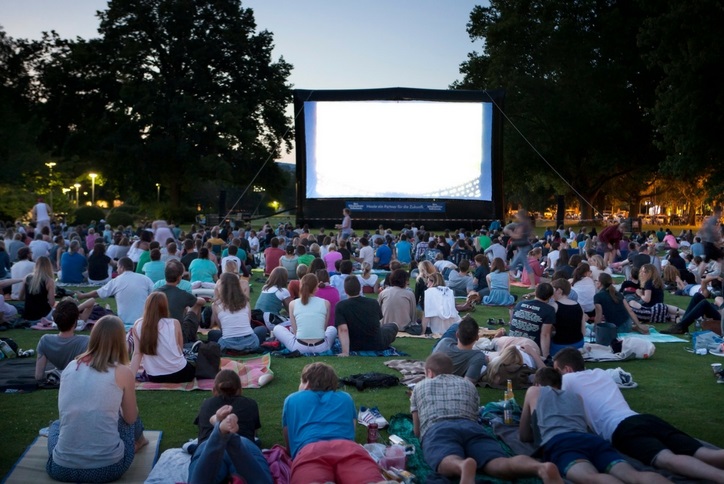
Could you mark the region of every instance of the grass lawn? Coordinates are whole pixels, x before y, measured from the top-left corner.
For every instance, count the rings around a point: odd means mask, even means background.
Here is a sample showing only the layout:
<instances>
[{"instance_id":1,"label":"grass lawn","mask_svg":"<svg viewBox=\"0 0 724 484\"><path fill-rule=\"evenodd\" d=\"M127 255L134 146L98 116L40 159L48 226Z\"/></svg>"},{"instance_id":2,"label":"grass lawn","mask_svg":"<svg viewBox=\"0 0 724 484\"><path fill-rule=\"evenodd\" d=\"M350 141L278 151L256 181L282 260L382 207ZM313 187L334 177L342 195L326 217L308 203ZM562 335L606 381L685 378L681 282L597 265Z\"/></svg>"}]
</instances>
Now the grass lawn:
<instances>
[{"instance_id":1,"label":"grass lawn","mask_svg":"<svg viewBox=\"0 0 724 484\"><path fill-rule=\"evenodd\" d=\"M594 365L607 368L620 366L631 373L639 386L624 393L631 407L637 411L654 413L695 436L724 447L724 437L718 424L724 385L717 385L710 369L711 363L724 361L716 356L696 356L684 351L685 344L659 344L653 359ZM262 427L259 434L265 447L282 442L281 413L284 397L297 390L302 366L316 360L330 362L340 376L373 371L400 374L382 365L385 358L354 357L346 358L325 357L292 359L274 358L271 363L276 378L265 388L246 390L245 395L256 400L260 408ZM57 404L57 390L40 390L27 394L0 394L0 407L4 416L0 421L0 474L4 476L41 429L58 417ZM201 402L210 396L210 392L144 391L137 393L141 416L147 430L163 430L162 450L179 446L198 433L193 421ZM405 394L407 387L360 391L347 388L357 405L377 406L387 418L401 412L409 413L409 401ZM422 359L429 355L433 340L400 337L394 344L397 349L410 354L409 358ZM5 331L1 336L13 338L22 348L34 348L43 332L28 330ZM488 318L507 318L507 309L478 307L472 315L482 326ZM502 399L502 391L480 388L481 403ZM667 301L685 308L689 298L666 295ZM253 281L252 301L257 299L262 284ZM358 426L357 441L364 442L367 428ZM513 293L522 294L524 289L513 287ZM100 300L114 306L115 300ZM521 402L523 394L521 390L516 396Z\"/></svg>"}]
</instances>

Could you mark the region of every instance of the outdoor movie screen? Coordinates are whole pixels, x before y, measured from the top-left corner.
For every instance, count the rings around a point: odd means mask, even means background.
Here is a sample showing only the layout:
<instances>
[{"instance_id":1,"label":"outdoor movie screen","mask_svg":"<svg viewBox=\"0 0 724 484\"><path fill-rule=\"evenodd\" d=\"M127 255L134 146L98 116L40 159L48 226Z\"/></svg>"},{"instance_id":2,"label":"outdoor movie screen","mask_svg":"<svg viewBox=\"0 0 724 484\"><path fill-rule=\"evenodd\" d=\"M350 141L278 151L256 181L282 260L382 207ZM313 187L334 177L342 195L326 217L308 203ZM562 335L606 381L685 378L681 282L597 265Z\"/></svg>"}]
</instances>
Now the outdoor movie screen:
<instances>
[{"instance_id":1,"label":"outdoor movie screen","mask_svg":"<svg viewBox=\"0 0 724 484\"><path fill-rule=\"evenodd\" d=\"M493 103L480 101L468 102L429 101L423 100L373 101L307 101L303 103L305 153L306 157L306 199L443 199L492 201L492 143Z\"/></svg>"}]
</instances>

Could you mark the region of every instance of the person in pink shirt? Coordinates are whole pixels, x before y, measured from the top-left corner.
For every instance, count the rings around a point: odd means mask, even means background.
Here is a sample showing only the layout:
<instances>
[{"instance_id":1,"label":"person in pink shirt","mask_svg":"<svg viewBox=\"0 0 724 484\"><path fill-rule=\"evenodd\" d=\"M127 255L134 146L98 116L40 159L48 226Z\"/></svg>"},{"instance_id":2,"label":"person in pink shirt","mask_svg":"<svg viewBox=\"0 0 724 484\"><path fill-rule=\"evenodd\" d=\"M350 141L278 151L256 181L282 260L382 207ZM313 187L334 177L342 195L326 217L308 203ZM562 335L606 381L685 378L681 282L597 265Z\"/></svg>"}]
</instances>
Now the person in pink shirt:
<instances>
[{"instance_id":1,"label":"person in pink shirt","mask_svg":"<svg viewBox=\"0 0 724 484\"><path fill-rule=\"evenodd\" d=\"M341 252L337 251L337 247L334 243L330 243L328 247L328 253L324 255L323 259L326 265L327 271L329 273L333 273L337 272L335 266L335 262L342 259L342 255Z\"/></svg>"}]
</instances>

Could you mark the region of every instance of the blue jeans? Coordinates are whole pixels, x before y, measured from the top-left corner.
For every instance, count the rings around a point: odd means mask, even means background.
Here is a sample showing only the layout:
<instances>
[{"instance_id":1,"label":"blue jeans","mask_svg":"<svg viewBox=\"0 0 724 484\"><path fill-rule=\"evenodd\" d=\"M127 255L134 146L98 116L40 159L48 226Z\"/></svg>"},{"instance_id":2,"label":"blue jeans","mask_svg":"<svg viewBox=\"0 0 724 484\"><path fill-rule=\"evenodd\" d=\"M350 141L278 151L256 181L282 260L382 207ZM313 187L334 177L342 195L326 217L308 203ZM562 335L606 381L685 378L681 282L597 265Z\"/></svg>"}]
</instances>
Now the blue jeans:
<instances>
[{"instance_id":1,"label":"blue jeans","mask_svg":"<svg viewBox=\"0 0 724 484\"><path fill-rule=\"evenodd\" d=\"M261 451L252 441L237 434L222 434L217 423L208 439L200 444L192 456L189 468L189 484L205 484L210 482L219 483L226 482L228 477L232 474L238 475L250 483L273 484L273 480L267 463ZM215 476L213 481L209 481L209 476Z\"/></svg>"},{"instance_id":2,"label":"blue jeans","mask_svg":"<svg viewBox=\"0 0 724 484\"><path fill-rule=\"evenodd\" d=\"M220 330L210 330L207 337L209 342L210 341L218 342L223 352L226 349L241 351L252 351L257 349L261 343L265 341L268 334L267 328L262 326L258 326L254 328L253 327L254 335L244 336L246 337L223 338Z\"/></svg>"},{"instance_id":3,"label":"blue jeans","mask_svg":"<svg viewBox=\"0 0 724 484\"><path fill-rule=\"evenodd\" d=\"M528 261L528 253L533 249L531 245L517 247L517 251L510 264L509 267L511 270L515 270L522 266L526 270L529 275L534 273Z\"/></svg>"},{"instance_id":4,"label":"blue jeans","mask_svg":"<svg viewBox=\"0 0 724 484\"><path fill-rule=\"evenodd\" d=\"M118 430L121 438L124 443L124 455L120 461L104 467L89 469L77 469L60 466L53 461L53 450L58 442L60 431L60 421L56 420L50 425L48 439L48 448L49 456L46 466L46 473L55 480L67 482L87 482L91 483L110 482L119 479L128 469L132 464L135 454L135 441L143 436L143 425L139 417L133 424L129 424L119 416L118 425Z\"/></svg>"}]
</instances>

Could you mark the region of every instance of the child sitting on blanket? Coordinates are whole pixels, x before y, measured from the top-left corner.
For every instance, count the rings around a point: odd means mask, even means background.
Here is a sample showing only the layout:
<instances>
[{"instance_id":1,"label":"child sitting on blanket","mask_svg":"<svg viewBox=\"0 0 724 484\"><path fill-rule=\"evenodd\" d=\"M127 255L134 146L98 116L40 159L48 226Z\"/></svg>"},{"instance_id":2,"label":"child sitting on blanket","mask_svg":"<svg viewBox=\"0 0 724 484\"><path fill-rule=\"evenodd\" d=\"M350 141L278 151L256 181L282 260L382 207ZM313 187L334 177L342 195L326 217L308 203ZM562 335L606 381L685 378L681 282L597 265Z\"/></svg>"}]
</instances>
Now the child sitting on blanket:
<instances>
[{"instance_id":1,"label":"child sitting on blanket","mask_svg":"<svg viewBox=\"0 0 724 484\"><path fill-rule=\"evenodd\" d=\"M242 386L238 374L230 370L222 370L216 375L213 391L213 396L202 403L195 421L199 428L197 448L189 448L192 457L189 469L189 482L211 482L216 483L227 482L231 474L242 476L247 482L272 483L271 474L262 453L254 441L256 430L261 427L257 403L252 399L242 396ZM211 481L208 476L216 474Z\"/></svg>"}]
</instances>

